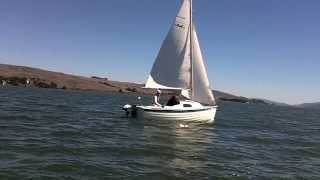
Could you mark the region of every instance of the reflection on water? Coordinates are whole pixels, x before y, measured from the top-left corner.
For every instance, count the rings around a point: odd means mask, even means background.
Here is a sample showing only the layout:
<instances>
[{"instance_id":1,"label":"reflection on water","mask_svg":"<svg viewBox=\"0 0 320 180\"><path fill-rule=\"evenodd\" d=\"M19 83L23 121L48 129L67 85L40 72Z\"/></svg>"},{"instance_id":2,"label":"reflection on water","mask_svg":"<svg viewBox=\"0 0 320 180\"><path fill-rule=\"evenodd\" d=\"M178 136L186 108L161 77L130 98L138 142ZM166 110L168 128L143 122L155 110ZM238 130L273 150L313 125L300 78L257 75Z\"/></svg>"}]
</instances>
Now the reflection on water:
<instances>
[{"instance_id":1,"label":"reflection on water","mask_svg":"<svg viewBox=\"0 0 320 180\"><path fill-rule=\"evenodd\" d=\"M177 177L182 177L188 174L196 173L201 174L205 177L208 177L208 169L210 168L207 164L202 162L207 160L209 154L213 154L210 151L210 146L214 146L214 141L219 137L215 132L215 128L214 124L185 123L182 125L188 125L187 129L186 127L181 128L181 122L160 121L149 121L145 120L147 121L143 121L143 134L147 143L145 147L149 146L153 146L157 151L161 151L164 155L159 158L165 158L170 157L169 159L165 160L163 166L166 171L173 174Z\"/></svg>"}]
</instances>

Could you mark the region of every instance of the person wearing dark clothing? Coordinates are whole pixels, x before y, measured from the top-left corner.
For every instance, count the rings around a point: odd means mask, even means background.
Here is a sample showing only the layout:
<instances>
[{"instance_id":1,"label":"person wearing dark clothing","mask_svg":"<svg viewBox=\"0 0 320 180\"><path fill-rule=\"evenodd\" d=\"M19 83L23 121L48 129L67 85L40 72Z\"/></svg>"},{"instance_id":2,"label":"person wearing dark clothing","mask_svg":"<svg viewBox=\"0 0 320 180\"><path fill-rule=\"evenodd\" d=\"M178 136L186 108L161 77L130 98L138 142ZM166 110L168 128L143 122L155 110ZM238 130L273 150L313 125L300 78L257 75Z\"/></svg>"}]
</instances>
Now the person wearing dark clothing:
<instances>
[{"instance_id":1,"label":"person wearing dark clothing","mask_svg":"<svg viewBox=\"0 0 320 180\"><path fill-rule=\"evenodd\" d=\"M180 100L175 96L173 96L168 100L167 105L168 106L172 106L180 104Z\"/></svg>"}]
</instances>

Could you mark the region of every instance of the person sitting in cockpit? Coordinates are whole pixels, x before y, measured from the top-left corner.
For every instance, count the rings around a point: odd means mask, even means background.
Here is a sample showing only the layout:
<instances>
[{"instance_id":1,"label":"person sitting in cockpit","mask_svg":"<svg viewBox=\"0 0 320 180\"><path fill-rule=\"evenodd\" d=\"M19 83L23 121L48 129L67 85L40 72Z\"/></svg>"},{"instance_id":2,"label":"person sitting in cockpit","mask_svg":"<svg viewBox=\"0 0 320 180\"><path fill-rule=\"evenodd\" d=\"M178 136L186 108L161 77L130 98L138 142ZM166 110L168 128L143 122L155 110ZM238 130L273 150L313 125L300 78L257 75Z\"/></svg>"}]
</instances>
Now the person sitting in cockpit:
<instances>
[{"instance_id":1,"label":"person sitting in cockpit","mask_svg":"<svg viewBox=\"0 0 320 180\"><path fill-rule=\"evenodd\" d=\"M167 105L168 106L172 106L180 104L180 100L175 96L173 96L168 100Z\"/></svg>"},{"instance_id":2,"label":"person sitting in cockpit","mask_svg":"<svg viewBox=\"0 0 320 180\"><path fill-rule=\"evenodd\" d=\"M160 99L161 91L158 89L154 97L154 105L159 106L161 106L160 102L159 104Z\"/></svg>"}]
</instances>

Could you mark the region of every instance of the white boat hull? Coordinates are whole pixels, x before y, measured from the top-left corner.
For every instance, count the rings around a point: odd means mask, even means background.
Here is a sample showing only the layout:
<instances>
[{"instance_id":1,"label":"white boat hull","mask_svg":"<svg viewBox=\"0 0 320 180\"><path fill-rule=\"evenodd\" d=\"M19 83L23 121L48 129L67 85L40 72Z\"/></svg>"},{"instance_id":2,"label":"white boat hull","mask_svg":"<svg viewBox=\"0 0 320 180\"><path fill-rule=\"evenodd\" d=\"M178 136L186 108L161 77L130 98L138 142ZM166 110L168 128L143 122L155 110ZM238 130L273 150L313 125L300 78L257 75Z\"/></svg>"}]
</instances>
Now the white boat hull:
<instances>
[{"instance_id":1,"label":"white boat hull","mask_svg":"<svg viewBox=\"0 0 320 180\"><path fill-rule=\"evenodd\" d=\"M201 108L203 109L185 110L167 110L163 109L163 110L159 109L155 110L149 109L142 106L138 106L137 109L137 118L147 120L161 120L176 121L197 122L202 122L213 123L214 121L217 107L216 106L206 107Z\"/></svg>"}]
</instances>

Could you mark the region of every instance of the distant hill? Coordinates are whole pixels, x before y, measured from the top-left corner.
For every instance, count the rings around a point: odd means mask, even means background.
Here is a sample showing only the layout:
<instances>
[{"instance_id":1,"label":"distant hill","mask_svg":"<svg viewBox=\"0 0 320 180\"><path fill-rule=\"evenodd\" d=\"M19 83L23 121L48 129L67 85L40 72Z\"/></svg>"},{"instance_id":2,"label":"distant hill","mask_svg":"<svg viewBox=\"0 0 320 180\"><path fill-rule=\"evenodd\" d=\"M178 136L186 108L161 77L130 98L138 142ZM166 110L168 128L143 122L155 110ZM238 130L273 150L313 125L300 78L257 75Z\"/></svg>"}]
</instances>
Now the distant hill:
<instances>
[{"instance_id":1,"label":"distant hill","mask_svg":"<svg viewBox=\"0 0 320 180\"><path fill-rule=\"evenodd\" d=\"M0 64L0 82L5 81L7 84L15 86L25 86L29 87L50 88L60 89L83 90L106 91L124 93L134 93L150 95L154 93L153 90L141 88L145 85L136 83L126 82L112 81L107 78L103 77L103 78L95 76L91 77L92 78L87 77L72 75L59 72L48 71L41 69L22 66L8 65L4 64ZM220 91L214 91L214 95L218 101L228 101L244 103L260 103L267 104L265 101L257 99L252 99L244 97L234 95ZM166 93L172 93L170 92L163 92Z\"/></svg>"},{"instance_id":2,"label":"distant hill","mask_svg":"<svg viewBox=\"0 0 320 180\"><path fill-rule=\"evenodd\" d=\"M302 108L315 109L319 109L320 111L320 102L315 102L317 103L307 103L296 105L298 107Z\"/></svg>"},{"instance_id":3,"label":"distant hill","mask_svg":"<svg viewBox=\"0 0 320 180\"><path fill-rule=\"evenodd\" d=\"M265 99L260 99L267 103L271 105L282 106L292 106L290 105L285 103L273 101Z\"/></svg>"},{"instance_id":4,"label":"distant hill","mask_svg":"<svg viewBox=\"0 0 320 180\"><path fill-rule=\"evenodd\" d=\"M216 90L213 90L214 95L217 100L220 101L229 101L234 102L245 103L262 104L269 104L265 101L260 99L251 98L248 98L240 96L233 95L231 94Z\"/></svg>"},{"instance_id":5,"label":"distant hill","mask_svg":"<svg viewBox=\"0 0 320 180\"><path fill-rule=\"evenodd\" d=\"M27 80L30 80L30 87L51 88L65 89L78 90L91 90L102 91L125 92L138 91L142 93L148 93L148 90L142 89L142 85L134 83L126 82L111 81L106 78L92 77L93 78L86 77L67 74L59 72L54 72L41 69L22 66L18 66L10 65L0 64L0 80L5 80L9 84L17 86L27 86Z\"/></svg>"}]
</instances>

